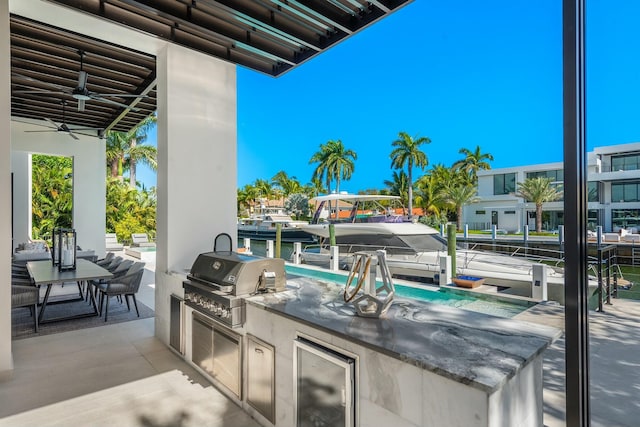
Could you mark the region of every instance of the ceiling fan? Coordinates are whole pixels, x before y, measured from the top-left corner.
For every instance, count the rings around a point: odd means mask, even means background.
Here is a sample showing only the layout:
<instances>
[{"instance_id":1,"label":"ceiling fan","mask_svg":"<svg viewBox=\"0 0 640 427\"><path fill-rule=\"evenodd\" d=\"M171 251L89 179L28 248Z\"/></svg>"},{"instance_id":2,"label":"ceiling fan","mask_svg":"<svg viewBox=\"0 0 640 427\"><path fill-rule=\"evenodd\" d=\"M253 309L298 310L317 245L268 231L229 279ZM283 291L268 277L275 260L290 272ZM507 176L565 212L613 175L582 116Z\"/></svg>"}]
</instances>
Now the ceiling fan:
<instances>
[{"instance_id":1,"label":"ceiling fan","mask_svg":"<svg viewBox=\"0 0 640 427\"><path fill-rule=\"evenodd\" d=\"M66 133L74 139L79 140L76 134L87 136L102 138L104 134L104 129L100 128L71 128L65 123L66 100L62 100L61 103L63 108L62 113L62 122L59 124L48 118L44 118L51 126L36 124L40 126L48 127L50 129L44 130L30 130L24 131L29 133L40 132L62 132ZM77 131L95 131L98 132L94 135Z\"/></svg>"},{"instance_id":2,"label":"ceiling fan","mask_svg":"<svg viewBox=\"0 0 640 427\"><path fill-rule=\"evenodd\" d=\"M80 70L78 76L76 88L71 89L52 83L40 81L30 77L18 74L14 74L16 77L30 81L41 83L56 89L57 90L34 90L16 91L16 93L56 94L66 94L71 96L77 100L77 110L81 112L85 110L85 102L91 100L117 105L121 107L135 111L139 110L129 105L125 104L109 99L110 97L127 98L144 98L148 95L136 95L117 93L101 93L89 91L86 86L89 75L83 68L85 52L79 49L78 53L80 56Z\"/></svg>"}]
</instances>

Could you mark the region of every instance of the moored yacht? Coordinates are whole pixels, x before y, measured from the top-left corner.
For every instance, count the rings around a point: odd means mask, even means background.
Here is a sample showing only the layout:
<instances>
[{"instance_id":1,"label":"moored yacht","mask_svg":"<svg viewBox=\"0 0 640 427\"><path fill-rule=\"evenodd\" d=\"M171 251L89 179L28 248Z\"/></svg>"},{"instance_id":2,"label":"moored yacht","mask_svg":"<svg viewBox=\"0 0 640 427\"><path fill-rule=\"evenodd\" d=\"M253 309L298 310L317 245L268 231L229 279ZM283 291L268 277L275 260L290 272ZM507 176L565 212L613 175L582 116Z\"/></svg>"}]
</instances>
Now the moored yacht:
<instances>
[{"instance_id":1,"label":"moored yacht","mask_svg":"<svg viewBox=\"0 0 640 427\"><path fill-rule=\"evenodd\" d=\"M330 230L329 224L333 224L336 242L340 249L340 268L349 268L352 262L352 254L359 251L387 250L387 262L393 276L404 276L435 281L440 272L440 258L448 254L447 241L433 228L417 222L409 221L407 217L379 203L388 203L399 198L395 196L334 194L316 198L319 204L312 223L299 226L304 230L318 236L320 245L306 246L300 255L305 263L328 267L329 261L328 241ZM484 251L470 250L458 247L456 251L456 269L454 276L471 276L485 279L484 283L518 295L530 297L534 262L526 259ZM562 268L547 266L547 281L550 299L562 302L564 298L564 273ZM330 200L334 206L331 210L324 209ZM342 205L342 213L348 210L348 214L340 215L340 209ZM372 207L373 202L379 204L378 208Z\"/></svg>"},{"instance_id":2,"label":"moored yacht","mask_svg":"<svg viewBox=\"0 0 640 427\"><path fill-rule=\"evenodd\" d=\"M304 242L309 243L317 241L315 235L301 229L300 226L309 224L308 222L295 220L289 215L285 213L283 209L279 208L273 209L264 209L248 218L239 218L237 227L238 239L249 238L255 240L275 240L276 236L277 224L281 224L281 242Z\"/></svg>"}]
</instances>

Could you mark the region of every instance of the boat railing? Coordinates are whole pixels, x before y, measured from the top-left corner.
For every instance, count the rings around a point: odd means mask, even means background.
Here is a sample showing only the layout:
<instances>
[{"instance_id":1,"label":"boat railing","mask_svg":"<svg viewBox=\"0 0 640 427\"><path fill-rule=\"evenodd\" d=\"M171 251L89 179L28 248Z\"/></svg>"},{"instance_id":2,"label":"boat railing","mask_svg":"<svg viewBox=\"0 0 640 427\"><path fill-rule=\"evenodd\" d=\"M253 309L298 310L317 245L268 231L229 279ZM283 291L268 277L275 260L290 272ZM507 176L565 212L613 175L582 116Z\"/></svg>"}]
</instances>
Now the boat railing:
<instances>
[{"instance_id":1,"label":"boat railing","mask_svg":"<svg viewBox=\"0 0 640 427\"><path fill-rule=\"evenodd\" d=\"M394 254L403 254L414 255L417 253L413 248L388 245L370 244L361 244L336 244L339 248L340 253L344 254L348 253L352 253L360 251L370 251L374 252L381 249ZM329 250L330 246L328 243L320 243L316 244L304 245L303 251L312 251L317 248L321 250Z\"/></svg>"},{"instance_id":2,"label":"boat railing","mask_svg":"<svg viewBox=\"0 0 640 427\"><path fill-rule=\"evenodd\" d=\"M495 243L488 244L484 242L478 242L465 245L468 250L476 250L484 252L495 252L517 258L523 258L533 262L538 262L557 267L561 267L564 263L564 251L553 249L528 247L524 246L510 245Z\"/></svg>"}]
</instances>

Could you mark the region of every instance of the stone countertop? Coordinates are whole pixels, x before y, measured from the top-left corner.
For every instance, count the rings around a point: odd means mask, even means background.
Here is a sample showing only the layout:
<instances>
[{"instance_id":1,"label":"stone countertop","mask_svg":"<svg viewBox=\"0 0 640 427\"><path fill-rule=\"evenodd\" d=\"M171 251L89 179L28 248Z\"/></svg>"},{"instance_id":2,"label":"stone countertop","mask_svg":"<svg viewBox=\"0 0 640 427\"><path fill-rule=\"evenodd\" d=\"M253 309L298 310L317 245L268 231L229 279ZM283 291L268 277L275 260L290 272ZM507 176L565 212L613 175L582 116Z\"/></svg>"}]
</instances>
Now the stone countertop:
<instances>
[{"instance_id":1,"label":"stone countertop","mask_svg":"<svg viewBox=\"0 0 640 427\"><path fill-rule=\"evenodd\" d=\"M352 304L343 303L343 286L309 278L288 276L287 291L256 295L246 299L247 304L290 318L413 365L490 393L498 389L560 336L561 332L554 328L476 313L442 305L396 297L385 317L379 319L358 317Z\"/></svg>"}]
</instances>

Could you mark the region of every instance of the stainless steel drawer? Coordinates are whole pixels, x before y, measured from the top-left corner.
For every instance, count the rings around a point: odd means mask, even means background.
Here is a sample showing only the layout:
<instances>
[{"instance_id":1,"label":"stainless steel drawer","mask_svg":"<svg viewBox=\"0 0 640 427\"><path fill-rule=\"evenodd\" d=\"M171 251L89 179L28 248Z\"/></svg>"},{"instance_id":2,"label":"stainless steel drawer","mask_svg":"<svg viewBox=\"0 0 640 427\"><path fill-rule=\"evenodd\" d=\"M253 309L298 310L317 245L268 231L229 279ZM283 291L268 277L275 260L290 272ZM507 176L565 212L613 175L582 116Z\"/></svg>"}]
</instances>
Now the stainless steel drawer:
<instances>
[{"instance_id":1,"label":"stainless steel drawer","mask_svg":"<svg viewBox=\"0 0 640 427\"><path fill-rule=\"evenodd\" d=\"M274 347L264 342L253 336L248 335L247 350L247 362L248 366L247 375L247 402L262 415L271 422L275 424L275 354Z\"/></svg>"}]
</instances>

